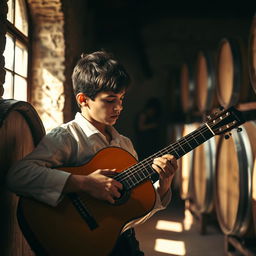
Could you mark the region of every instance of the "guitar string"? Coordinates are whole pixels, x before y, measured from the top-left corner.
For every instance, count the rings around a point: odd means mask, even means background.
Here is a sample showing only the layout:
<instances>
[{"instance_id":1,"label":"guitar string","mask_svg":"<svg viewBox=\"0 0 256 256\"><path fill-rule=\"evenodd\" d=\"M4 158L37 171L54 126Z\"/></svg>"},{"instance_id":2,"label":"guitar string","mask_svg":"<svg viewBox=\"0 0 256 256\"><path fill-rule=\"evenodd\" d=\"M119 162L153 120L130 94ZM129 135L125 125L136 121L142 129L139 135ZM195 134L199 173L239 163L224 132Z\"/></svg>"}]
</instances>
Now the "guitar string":
<instances>
[{"instance_id":1,"label":"guitar string","mask_svg":"<svg viewBox=\"0 0 256 256\"><path fill-rule=\"evenodd\" d=\"M161 156L164 152L169 153L171 149L175 152L172 153L175 153L180 157L178 153L175 149L176 146L177 148L177 145L183 150L185 154L190 151L185 151L182 146L187 145L187 144L191 147L190 143L188 142L195 141L196 141L197 145L196 147L203 143L200 143L198 145L196 138L198 138L200 134L201 136L199 137L204 137L205 140L205 138L203 134L205 131L213 132L211 128L219 123L222 119L220 119L220 121L214 123L214 121L210 121L206 123L199 127L195 130L183 137L178 140L177 142L173 143L159 151L155 153L147 158L143 159L143 160L127 169L125 172L119 173L119 175L117 175L117 178L121 176L121 178L125 178L125 175L129 176L130 175L129 170L135 169L138 168L145 168L145 170L147 170L144 166L150 164L146 162L151 161L155 158L155 157L161 154ZM135 177L136 173L140 171L140 170L133 172ZM185 139L189 137L190 138L191 136L191 139ZM192 151L195 148L191 148ZM204 142L208 140L209 138L204 141ZM213 134L210 138L214 136ZM151 165L149 167L152 169ZM222 115L224 114L226 113L222 113Z\"/></svg>"},{"instance_id":2,"label":"guitar string","mask_svg":"<svg viewBox=\"0 0 256 256\"><path fill-rule=\"evenodd\" d=\"M119 180L122 181L126 179L126 177L130 177L130 175L132 175L137 179L135 175L139 172L140 172L142 167L144 169L148 172L148 169L144 167L146 166L144 165L149 165L148 161L152 161L155 157L161 154L170 152L170 150L177 151L174 149L177 145L186 153L187 153L182 147L183 145L187 145L188 143L190 146L189 142L195 141L197 142L197 146L203 143L198 143L196 140L199 136L200 135L204 137L203 133L206 131L210 131L209 129L205 124L194 131L187 135L182 138L176 142L155 153L147 158L132 166L123 172L120 173L115 176L115 179L119 181ZM191 139L186 139L186 137L191 137ZM147 173L149 174L147 175L152 175L152 173ZM151 164L149 167L152 169ZM144 175L146 179L148 177Z\"/></svg>"},{"instance_id":3,"label":"guitar string","mask_svg":"<svg viewBox=\"0 0 256 256\"><path fill-rule=\"evenodd\" d=\"M169 152L170 150L168 148L172 149L178 145L181 149L183 147L180 147L189 143L187 142L190 142L195 141L195 137L196 137L203 132L207 131L208 130L204 128L208 128L201 126L201 127L180 139L179 142L176 142L169 145L161 150L157 152L145 159L141 161L137 164L135 165L138 165L140 163L146 162L151 159L149 158L154 158L161 153L165 152ZM191 136L193 137L190 140L184 138L189 137L190 137ZM184 143L181 143L180 140L184 140ZM195 136L192 136L193 133L194 133ZM203 128L201 131L201 128L204 127ZM174 149L173 151L175 151Z\"/></svg>"},{"instance_id":4,"label":"guitar string","mask_svg":"<svg viewBox=\"0 0 256 256\"><path fill-rule=\"evenodd\" d=\"M153 155L133 166L132 166L124 172L119 175L119 176L115 178L119 181L125 181L129 184L127 185L131 185L131 181L133 185L144 180L145 178L149 178L154 172L156 172L151 165L152 161L153 163L154 156L155 155ZM159 152L160 153L169 153L170 151L170 147L166 148ZM131 179L130 180L130 183L129 181L127 178ZM149 164L148 162L150 161L151 163ZM198 145L202 144L200 143L201 144L196 144ZM143 171L144 169L144 173ZM134 179L135 177L135 181Z\"/></svg>"},{"instance_id":5,"label":"guitar string","mask_svg":"<svg viewBox=\"0 0 256 256\"><path fill-rule=\"evenodd\" d=\"M199 136L197 135L201 135L206 131L207 131L211 132L209 128L204 124L205 125L203 125L199 127L195 130L181 138L177 141L176 142L169 145L161 150L157 152L150 156L154 156L154 157L162 151L166 151L167 148L171 147L173 148L177 146L178 145L181 149L182 147L183 146L189 144L188 142L194 141L196 137L198 138ZM216 124L209 125L211 124L207 124L211 127L210 128L214 126ZM189 140L185 138L191 137L191 139ZM148 159L148 158L145 159L141 161L142 162ZM202 143L198 144L199 145ZM194 135L196 136L193 136Z\"/></svg>"},{"instance_id":6,"label":"guitar string","mask_svg":"<svg viewBox=\"0 0 256 256\"><path fill-rule=\"evenodd\" d=\"M149 165L148 161L150 160L152 163L152 161L155 157L161 153L165 152L169 153L170 152L170 148L173 148L172 149L178 145L185 153L185 154L189 152L190 151L185 151L182 146L183 145L189 144L189 141L196 141L198 146L202 143L198 143L195 138L197 137L198 139L198 135L203 135L204 138L203 132L207 131L212 132L211 128L216 125L220 122L215 122L214 124L212 120L211 122L207 122L208 126L207 127L206 123L195 130L193 131L189 134L183 137L176 142L155 153L147 158L132 166L127 169L123 172L117 174L115 178L118 180L120 178L121 181L126 179L126 177L130 177L132 175L131 174L137 179L135 175L140 172L141 172L141 168L145 169L148 173L148 168L145 168L145 165ZM153 173L149 173L147 174L150 176L145 176L145 178L149 178ZM150 164L149 168L154 172L155 172L151 166ZM186 137L191 137L191 140L187 140ZM212 137L214 136L214 135L204 141L203 143L206 141ZM142 180L137 181L141 183ZM180 157L179 155L178 153L178 157ZM176 151L175 148L174 151ZM176 153L178 152L173 152Z\"/></svg>"},{"instance_id":7,"label":"guitar string","mask_svg":"<svg viewBox=\"0 0 256 256\"><path fill-rule=\"evenodd\" d=\"M142 171L142 175L143 173L144 177L146 177L156 171L152 168L151 163L152 163L154 158L155 158L154 155L147 158L147 159L135 165L130 167L130 169L125 172L124 173L121 177L122 179L126 177L124 176L130 176L130 174L134 176L137 180L136 175L137 174L142 170L140 169L144 170L142 169L146 170L146 171L145 175ZM159 154L162 153L160 154L166 153L170 153L174 154L174 151L172 147L168 147L159 152ZM149 166L152 171L153 169L153 172L149 170ZM184 151L186 153L190 151ZM176 152L180 150L175 150ZM178 154L181 155L181 154L182 153ZM140 179L142 178L140 177L139 177ZM198 143L197 145L199 145ZM150 160L150 164L149 162ZM137 176L138 178L138 175Z\"/></svg>"},{"instance_id":8,"label":"guitar string","mask_svg":"<svg viewBox=\"0 0 256 256\"><path fill-rule=\"evenodd\" d=\"M161 152L165 152L169 153L171 147L172 149L174 144L178 145L178 144L182 145L182 143L176 143L172 144L160 151L129 168L125 171L121 173L120 172L118 176L116 179L121 182L126 180L129 186L131 185L128 180L125 179L130 178L133 186L140 182L150 177L155 171L150 164L146 162L151 161L153 160L155 155L160 153ZM192 137L193 138L189 141L194 141L196 137L198 138L199 133L205 131L204 127L201 131L200 129L194 132L194 138ZM135 175L139 173L140 173L144 175L144 177L143 177L139 175ZM145 175L142 171L143 169L147 171ZM132 177L133 175L136 181L135 183ZM197 146L201 144L203 144L197 142ZM183 148L182 150L186 153L187 153ZM148 167L150 167L151 173L148 168ZM209 138L204 141L204 142L209 139ZM191 134L188 135L192 135L193 131ZM185 144L184 142L183 145Z\"/></svg>"}]
</instances>

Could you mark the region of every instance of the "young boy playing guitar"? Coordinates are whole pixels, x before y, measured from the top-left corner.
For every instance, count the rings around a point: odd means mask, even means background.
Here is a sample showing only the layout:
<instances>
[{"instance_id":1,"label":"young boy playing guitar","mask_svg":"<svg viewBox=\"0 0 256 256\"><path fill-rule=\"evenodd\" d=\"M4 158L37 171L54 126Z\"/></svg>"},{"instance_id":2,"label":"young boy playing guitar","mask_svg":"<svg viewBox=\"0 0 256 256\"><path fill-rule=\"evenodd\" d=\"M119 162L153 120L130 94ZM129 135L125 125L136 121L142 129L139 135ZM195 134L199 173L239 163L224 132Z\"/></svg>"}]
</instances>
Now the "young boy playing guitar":
<instances>
[{"instance_id":1,"label":"young boy playing guitar","mask_svg":"<svg viewBox=\"0 0 256 256\"><path fill-rule=\"evenodd\" d=\"M7 176L7 184L10 190L20 195L32 198L51 206L55 207L62 201L65 196L71 193L88 193L91 197L113 204L121 195L123 184L114 179L115 169L98 169L87 175L75 174L61 170L61 166L78 166L88 161L99 151L108 147L120 147L128 152L137 159L137 155L130 140L117 132L113 126L116 122L123 108L123 100L130 83L130 78L123 66L107 52L99 51L91 54L83 55L75 67L72 76L74 92L81 111L76 114L75 119L54 129L46 135L32 153L27 156L10 169ZM146 220L156 212L165 208L171 200L171 182L177 167L176 159L171 154L166 154L153 160L152 167L159 175L159 182L155 183L156 197L155 204L152 210L145 216L126 223L114 248L110 255L144 255L139 249L134 233L133 227Z\"/></svg>"}]
</instances>

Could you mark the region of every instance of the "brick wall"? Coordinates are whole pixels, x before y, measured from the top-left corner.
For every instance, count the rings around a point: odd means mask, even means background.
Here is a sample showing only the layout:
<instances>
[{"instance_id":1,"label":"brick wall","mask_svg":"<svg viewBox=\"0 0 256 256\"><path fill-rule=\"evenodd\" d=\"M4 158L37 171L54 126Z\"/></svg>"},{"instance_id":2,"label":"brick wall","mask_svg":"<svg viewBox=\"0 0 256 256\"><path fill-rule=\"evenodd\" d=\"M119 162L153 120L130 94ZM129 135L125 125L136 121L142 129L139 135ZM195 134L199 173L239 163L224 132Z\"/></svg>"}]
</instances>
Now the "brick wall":
<instances>
[{"instance_id":1,"label":"brick wall","mask_svg":"<svg viewBox=\"0 0 256 256\"><path fill-rule=\"evenodd\" d=\"M87 24L87 1L83 0L77 0L75 5L68 0L42 1L44 0L28 0L30 11L32 18L33 29L32 38L32 82L31 91L32 93L31 102L37 110L44 124L47 131L64 122L71 120L77 110L75 100L72 91L72 87L71 76L73 68L81 53L90 47L86 36L87 32L86 28Z\"/></svg>"},{"instance_id":2,"label":"brick wall","mask_svg":"<svg viewBox=\"0 0 256 256\"><path fill-rule=\"evenodd\" d=\"M32 39L32 54L31 87L31 102L38 112L42 120L47 131L60 124L63 123L63 110L65 102L64 89L64 85L65 77L64 73L65 67L65 52L64 29L64 17L60 0L53 1L33 0L28 0L33 27Z\"/></svg>"}]
</instances>

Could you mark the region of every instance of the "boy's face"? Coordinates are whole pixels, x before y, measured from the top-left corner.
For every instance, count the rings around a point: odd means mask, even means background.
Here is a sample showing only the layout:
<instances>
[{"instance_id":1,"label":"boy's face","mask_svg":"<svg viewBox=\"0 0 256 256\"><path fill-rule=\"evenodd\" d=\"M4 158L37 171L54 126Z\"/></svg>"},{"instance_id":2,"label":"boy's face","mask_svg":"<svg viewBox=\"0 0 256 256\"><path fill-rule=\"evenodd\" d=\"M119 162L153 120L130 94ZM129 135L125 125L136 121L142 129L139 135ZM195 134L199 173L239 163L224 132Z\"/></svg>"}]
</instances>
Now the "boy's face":
<instances>
[{"instance_id":1,"label":"boy's face","mask_svg":"<svg viewBox=\"0 0 256 256\"><path fill-rule=\"evenodd\" d=\"M122 104L125 93L124 91L123 91L119 93L115 93L110 91L108 92L102 92L98 93L94 100L87 98L86 102L86 106L82 108L82 112L86 119L96 126L101 125L111 125L111 126L115 124L123 108Z\"/></svg>"}]
</instances>

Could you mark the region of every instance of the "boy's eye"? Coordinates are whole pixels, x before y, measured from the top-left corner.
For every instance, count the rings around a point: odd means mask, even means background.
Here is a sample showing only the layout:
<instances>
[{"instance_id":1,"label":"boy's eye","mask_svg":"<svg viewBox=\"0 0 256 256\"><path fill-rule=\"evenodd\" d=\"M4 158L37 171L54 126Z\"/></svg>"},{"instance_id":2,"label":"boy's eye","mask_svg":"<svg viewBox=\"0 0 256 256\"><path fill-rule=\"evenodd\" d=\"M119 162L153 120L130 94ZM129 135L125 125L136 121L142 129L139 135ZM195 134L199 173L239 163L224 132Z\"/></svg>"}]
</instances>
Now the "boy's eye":
<instances>
[{"instance_id":1,"label":"boy's eye","mask_svg":"<svg viewBox=\"0 0 256 256\"><path fill-rule=\"evenodd\" d=\"M120 98L119 100L115 98L111 99L105 99L103 100L107 103L115 103L119 101L122 103L124 99L124 97Z\"/></svg>"}]
</instances>

